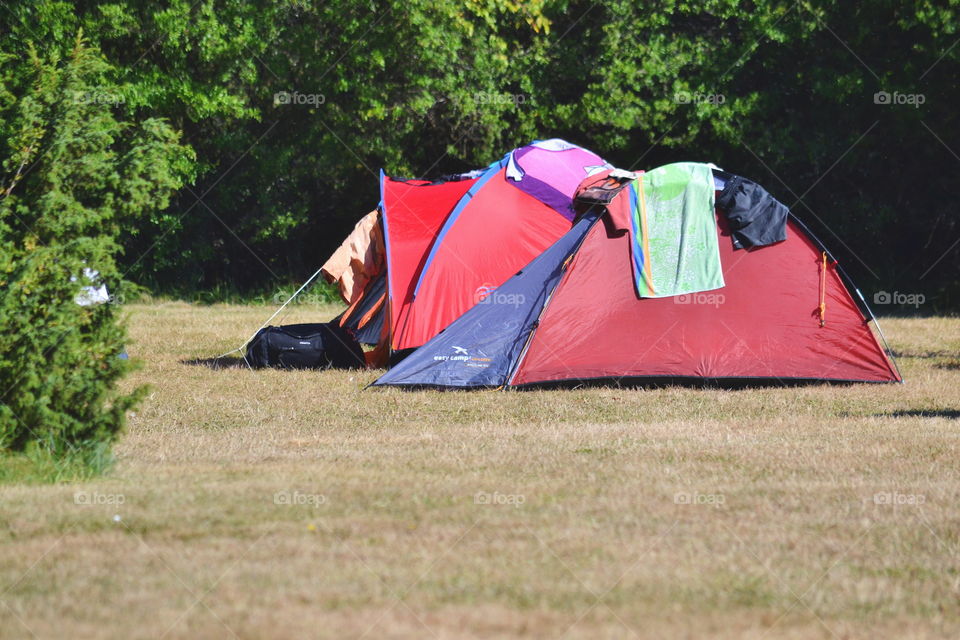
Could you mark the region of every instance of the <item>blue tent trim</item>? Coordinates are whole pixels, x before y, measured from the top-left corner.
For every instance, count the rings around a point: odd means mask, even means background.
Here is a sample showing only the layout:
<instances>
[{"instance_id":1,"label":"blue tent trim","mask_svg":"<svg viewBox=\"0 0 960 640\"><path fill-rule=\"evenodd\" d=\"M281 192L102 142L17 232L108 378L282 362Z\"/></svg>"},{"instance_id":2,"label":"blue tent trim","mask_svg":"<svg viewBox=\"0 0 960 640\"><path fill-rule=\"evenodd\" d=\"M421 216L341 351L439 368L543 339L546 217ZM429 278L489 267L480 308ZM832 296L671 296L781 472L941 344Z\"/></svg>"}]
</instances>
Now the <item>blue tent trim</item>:
<instances>
[{"instance_id":1,"label":"blue tent trim","mask_svg":"<svg viewBox=\"0 0 960 640\"><path fill-rule=\"evenodd\" d=\"M387 300L385 306L386 312L388 315L392 299L392 292L389 283L389 275L392 268L392 252L389 245L388 218L387 211L385 205L385 197L384 184L386 177L385 171L381 168L379 173L380 199L379 207L381 213L380 217L383 227L384 244L386 259L387 278L386 289ZM391 334L390 339L393 339Z\"/></svg>"},{"instance_id":2,"label":"blue tent trim","mask_svg":"<svg viewBox=\"0 0 960 640\"><path fill-rule=\"evenodd\" d=\"M581 217L568 232L542 254L465 313L448 327L374 382L372 386L452 387L467 388L505 386L511 378L548 300L564 273L568 257L576 251L603 211L599 206Z\"/></svg>"}]
</instances>

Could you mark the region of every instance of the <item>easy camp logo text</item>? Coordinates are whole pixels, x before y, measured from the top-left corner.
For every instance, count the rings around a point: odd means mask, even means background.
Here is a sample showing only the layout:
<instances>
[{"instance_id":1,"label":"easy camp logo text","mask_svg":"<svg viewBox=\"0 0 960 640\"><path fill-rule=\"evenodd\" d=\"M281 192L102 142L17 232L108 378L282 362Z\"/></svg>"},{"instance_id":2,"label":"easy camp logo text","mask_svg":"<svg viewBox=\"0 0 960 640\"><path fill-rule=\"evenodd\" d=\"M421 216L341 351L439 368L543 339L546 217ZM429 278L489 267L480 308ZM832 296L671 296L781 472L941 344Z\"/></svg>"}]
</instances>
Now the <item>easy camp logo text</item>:
<instances>
[{"instance_id":1,"label":"easy camp logo text","mask_svg":"<svg viewBox=\"0 0 960 640\"><path fill-rule=\"evenodd\" d=\"M471 354L467 348L455 345L451 346L452 353L444 355L433 355L434 361L445 361L460 362L469 367L473 367L484 368L488 367L492 359L478 349L477 354Z\"/></svg>"}]
</instances>

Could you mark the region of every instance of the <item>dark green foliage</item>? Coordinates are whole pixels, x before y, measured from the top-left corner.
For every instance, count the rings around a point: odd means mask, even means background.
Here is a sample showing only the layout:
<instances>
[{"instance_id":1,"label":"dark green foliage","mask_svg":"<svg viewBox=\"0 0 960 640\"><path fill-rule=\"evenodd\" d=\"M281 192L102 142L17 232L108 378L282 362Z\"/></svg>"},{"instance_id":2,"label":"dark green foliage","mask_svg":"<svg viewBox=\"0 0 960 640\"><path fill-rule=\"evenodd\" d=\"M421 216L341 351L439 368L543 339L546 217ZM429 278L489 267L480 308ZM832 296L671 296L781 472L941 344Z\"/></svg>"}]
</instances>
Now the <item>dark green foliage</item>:
<instances>
[{"instance_id":1,"label":"dark green foliage","mask_svg":"<svg viewBox=\"0 0 960 640\"><path fill-rule=\"evenodd\" d=\"M0 451L25 451L28 456L78 460L101 467L111 443L123 426L125 413L136 404L143 391L120 395L113 388L130 365L118 357L123 350L125 332L117 317L121 275L115 263L121 228L138 224L145 213L168 206L170 194L183 185L183 173L193 158L167 123L152 118L136 123L118 119L113 112L123 95L111 78L111 67L78 36L62 52L25 48L21 58L5 57L0 61L4 149L0 150L3 180L0 184L0 400ZM108 303L84 307L75 302L83 287L105 283L116 296ZM98 271L100 280L92 282L84 269Z\"/></svg>"},{"instance_id":2,"label":"dark green foliage","mask_svg":"<svg viewBox=\"0 0 960 640\"><path fill-rule=\"evenodd\" d=\"M956 1L841 3L824 0L722 0L637 2L630 0L469 0L463 3L284 0L119 0L115 2L8 1L3 18L11 28L0 34L0 50L17 55L27 40L52 49L82 26L115 67L128 118L166 117L196 152L196 182L122 233L126 266L136 281L165 290L263 290L303 278L333 249L357 218L377 203L376 171L422 176L473 168L530 139L561 136L594 149L622 167L648 168L673 160L710 160L762 182L814 227L865 289L922 292L940 309L958 308L958 219L953 190L960 149L956 114L960 27ZM874 103L878 91L924 95L920 106ZM290 93L313 98L300 103L276 100Z\"/></svg>"}]
</instances>

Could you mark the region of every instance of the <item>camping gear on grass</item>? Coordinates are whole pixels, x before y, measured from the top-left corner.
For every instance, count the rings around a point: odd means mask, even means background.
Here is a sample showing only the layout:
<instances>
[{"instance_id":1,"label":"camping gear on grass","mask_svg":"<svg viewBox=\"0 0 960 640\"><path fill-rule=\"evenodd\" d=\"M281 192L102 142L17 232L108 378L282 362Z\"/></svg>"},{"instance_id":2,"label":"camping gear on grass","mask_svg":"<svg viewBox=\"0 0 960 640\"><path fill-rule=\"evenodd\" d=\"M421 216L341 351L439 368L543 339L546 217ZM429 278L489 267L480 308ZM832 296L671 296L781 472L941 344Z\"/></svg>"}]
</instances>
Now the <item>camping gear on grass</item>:
<instances>
[{"instance_id":1,"label":"camping gear on grass","mask_svg":"<svg viewBox=\"0 0 960 640\"><path fill-rule=\"evenodd\" d=\"M311 323L280 326L268 326L260 329L247 345L247 351L244 359L253 368L269 367L295 369L356 368L366 366L363 352L359 344L344 330L335 323Z\"/></svg>"}]
</instances>

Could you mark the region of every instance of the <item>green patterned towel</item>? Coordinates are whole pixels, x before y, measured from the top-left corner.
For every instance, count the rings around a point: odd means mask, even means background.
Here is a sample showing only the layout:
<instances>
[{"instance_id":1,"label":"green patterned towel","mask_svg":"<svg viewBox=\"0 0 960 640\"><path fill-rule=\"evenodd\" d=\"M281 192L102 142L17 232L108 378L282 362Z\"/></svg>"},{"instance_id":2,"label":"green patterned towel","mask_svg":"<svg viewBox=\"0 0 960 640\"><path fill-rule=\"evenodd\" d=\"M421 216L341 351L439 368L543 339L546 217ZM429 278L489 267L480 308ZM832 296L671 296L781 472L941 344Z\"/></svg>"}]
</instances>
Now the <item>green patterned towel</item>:
<instances>
[{"instance_id":1,"label":"green patterned towel","mask_svg":"<svg viewBox=\"0 0 960 640\"><path fill-rule=\"evenodd\" d=\"M708 164L685 162L667 165L642 174L633 184L633 267L638 294L642 297L667 297L721 288L724 284L720 259L715 214L715 189L712 171Z\"/></svg>"}]
</instances>

